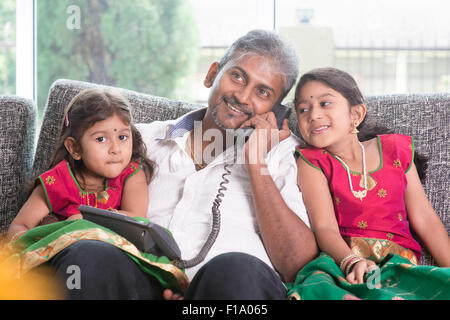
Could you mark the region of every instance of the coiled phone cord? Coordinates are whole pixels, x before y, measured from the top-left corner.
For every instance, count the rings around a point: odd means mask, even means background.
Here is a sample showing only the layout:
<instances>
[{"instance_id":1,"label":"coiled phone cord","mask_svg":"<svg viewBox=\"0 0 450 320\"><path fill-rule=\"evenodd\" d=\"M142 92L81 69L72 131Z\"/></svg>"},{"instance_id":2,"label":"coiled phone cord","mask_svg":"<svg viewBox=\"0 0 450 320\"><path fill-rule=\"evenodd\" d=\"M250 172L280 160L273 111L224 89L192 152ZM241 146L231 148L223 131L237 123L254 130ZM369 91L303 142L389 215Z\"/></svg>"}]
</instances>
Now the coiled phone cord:
<instances>
[{"instance_id":1,"label":"coiled phone cord","mask_svg":"<svg viewBox=\"0 0 450 320\"><path fill-rule=\"evenodd\" d=\"M196 257L188 260L174 260L173 263L176 266L180 268L189 268L194 266L202 262L211 248L215 241L217 237L220 230L221 214L219 209L224 193L227 189L225 185L229 183L227 176L231 175L231 172L229 168L229 164L225 164L224 167L225 172L222 176L222 181L219 188L215 199L212 205L212 228L210 233L205 243Z\"/></svg>"}]
</instances>

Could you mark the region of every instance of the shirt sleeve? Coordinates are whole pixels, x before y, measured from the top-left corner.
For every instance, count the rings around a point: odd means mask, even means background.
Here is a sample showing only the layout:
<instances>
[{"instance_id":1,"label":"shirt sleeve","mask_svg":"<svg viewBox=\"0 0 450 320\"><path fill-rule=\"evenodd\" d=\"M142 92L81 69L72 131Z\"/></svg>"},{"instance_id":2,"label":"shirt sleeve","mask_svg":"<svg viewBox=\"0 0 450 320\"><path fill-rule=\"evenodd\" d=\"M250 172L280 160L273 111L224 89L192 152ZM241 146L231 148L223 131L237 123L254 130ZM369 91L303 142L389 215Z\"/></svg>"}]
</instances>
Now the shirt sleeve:
<instances>
[{"instance_id":1,"label":"shirt sleeve","mask_svg":"<svg viewBox=\"0 0 450 320\"><path fill-rule=\"evenodd\" d=\"M297 138L289 137L278 145L274 151L274 155L276 155L276 161L271 162L269 165L269 170L279 191L287 206L310 228L310 222L303 202L303 198L297 183L297 163L294 154L296 145L298 145Z\"/></svg>"}]
</instances>

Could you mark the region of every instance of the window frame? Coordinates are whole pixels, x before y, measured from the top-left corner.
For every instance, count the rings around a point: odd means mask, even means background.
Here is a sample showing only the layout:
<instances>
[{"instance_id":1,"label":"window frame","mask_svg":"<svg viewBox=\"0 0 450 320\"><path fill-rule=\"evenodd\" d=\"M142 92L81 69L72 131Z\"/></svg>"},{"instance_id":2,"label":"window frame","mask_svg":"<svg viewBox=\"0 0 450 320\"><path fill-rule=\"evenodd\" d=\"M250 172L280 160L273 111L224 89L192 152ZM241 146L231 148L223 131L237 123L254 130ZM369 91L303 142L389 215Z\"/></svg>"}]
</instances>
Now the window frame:
<instances>
[{"instance_id":1,"label":"window frame","mask_svg":"<svg viewBox=\"0 0 450 320\"><path fill-rule=\"evenodd\" d=\"M16 95L37 101L36 82L36 30L36 0L16 0Z\"/></svg>"}]
</instances>

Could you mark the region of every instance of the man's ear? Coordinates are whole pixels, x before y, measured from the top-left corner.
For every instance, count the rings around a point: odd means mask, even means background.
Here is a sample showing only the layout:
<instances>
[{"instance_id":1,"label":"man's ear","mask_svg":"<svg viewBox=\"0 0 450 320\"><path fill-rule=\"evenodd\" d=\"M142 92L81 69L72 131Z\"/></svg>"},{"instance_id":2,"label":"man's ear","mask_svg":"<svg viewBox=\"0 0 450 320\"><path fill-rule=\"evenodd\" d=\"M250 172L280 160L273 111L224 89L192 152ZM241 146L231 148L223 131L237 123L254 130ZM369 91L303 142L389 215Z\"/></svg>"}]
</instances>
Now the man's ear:
<instances>
[{"instance_id":1,"label":"man's ear","mask_svg":"<svg viewBox=\"0 0 450 320\"><path fill-rule=\"evenodd\" d=\"M80 160L81 158L81 152L79 144L75 138L71 137L67 137L64 141L64 145L66 149L75 161L76 160Z\"/></svg>"},{"instance_id":2,"label":"man's ear","mask_svg":"<svg viewBox=\"0 0 450 320\"><path fill-rule=\"evenodd\" d=\"M212 86L217 75L219 70L219 64L218 62L214 62L210 67L204 81L204 85L206 88L210 88Z\"/></svg>"},{"instance_id":3,"label":"man's ear","mask_svg":"<svg viewBox=\"0 0 450 320\"><path fill-rule=\"evenodd\" d=\"M364 119L367 113L367 110L365 105L364 104L360 104L351 107L351 114L352 120L353 122L358 124L359 125Z\"/></svg>"}]
</instances>

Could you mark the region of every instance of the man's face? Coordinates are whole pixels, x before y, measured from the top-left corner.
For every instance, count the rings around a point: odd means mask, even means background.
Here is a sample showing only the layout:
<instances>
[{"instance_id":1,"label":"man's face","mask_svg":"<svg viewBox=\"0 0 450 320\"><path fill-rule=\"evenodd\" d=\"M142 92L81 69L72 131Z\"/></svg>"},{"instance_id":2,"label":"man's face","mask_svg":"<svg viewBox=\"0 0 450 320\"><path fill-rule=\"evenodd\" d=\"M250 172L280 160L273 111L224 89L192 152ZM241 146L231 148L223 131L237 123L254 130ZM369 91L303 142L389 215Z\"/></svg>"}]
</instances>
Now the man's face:
<instances>
[{"instance_id":1,"label":"man's face","mask_svg":"<svg viewBox=\"0 0 450 320\"><path fill-rule=\"evenodd\" d=\"M277 70L277 65L270 58L256 55L248 55L236 60L231 60L218 72L218 63L214 63L210 68L205 81L205 86L211 89L208 102L208 111L206 117L212 117L216 124L223 129L237 129L244 122L255 114L262 114L270 111L278 100L282 93L284 84L284 80Z\"/></svg>"}]
</instances>

